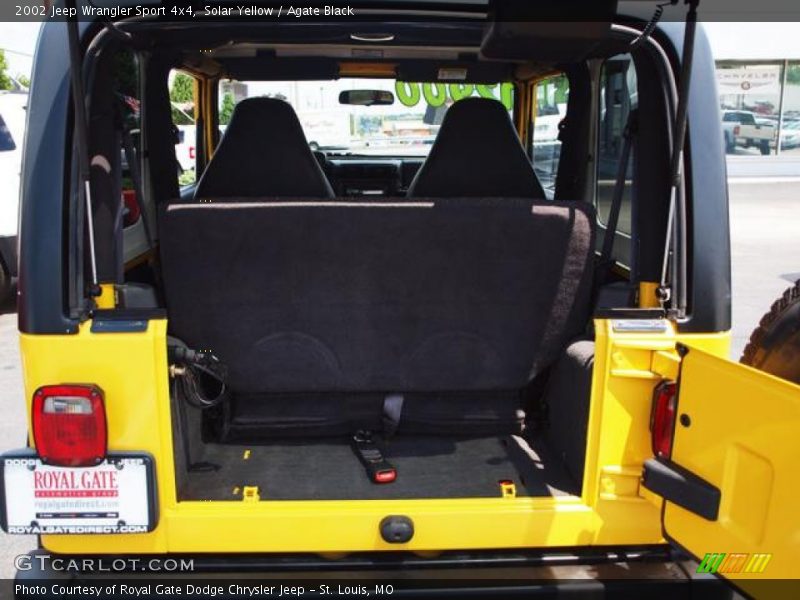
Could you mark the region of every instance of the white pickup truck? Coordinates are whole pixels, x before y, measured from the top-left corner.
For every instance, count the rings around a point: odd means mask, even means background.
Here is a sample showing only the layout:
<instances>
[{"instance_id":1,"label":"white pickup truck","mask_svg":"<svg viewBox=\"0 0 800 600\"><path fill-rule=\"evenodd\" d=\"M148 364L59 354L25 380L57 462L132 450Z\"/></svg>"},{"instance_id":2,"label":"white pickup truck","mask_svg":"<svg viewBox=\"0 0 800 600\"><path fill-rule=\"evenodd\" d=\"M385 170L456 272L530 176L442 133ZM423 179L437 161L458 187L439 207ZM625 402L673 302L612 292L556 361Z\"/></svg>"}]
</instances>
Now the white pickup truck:
<instances>
[{"instance_id":1,"label":"white pickup truck","mask_svg":"<svg viewBox=\"0 0 800 600\"><path fill-rule=\"evenodd\" d=\"M722 116L723 134L727 153L733 153L737 146L748 148L753 147L758 147L762 155L768 155L775 143L777 129L774 125L761 123L753 112L737 110L724 110Z\"/></svg>"},{"instance_id":2,"label":"white pickup truck","mask_svg":"<svg viewBox=\"0 0 800 600\"><path fill-rule=\"evenodd\" d=\"M16 276L17 262L16 257L20 175L22 151L22 140L24 136L26 109L29 94L22 92L0 92L0 306L4 305L11 295L11 277Z\"/></svg>"}]
</instances>

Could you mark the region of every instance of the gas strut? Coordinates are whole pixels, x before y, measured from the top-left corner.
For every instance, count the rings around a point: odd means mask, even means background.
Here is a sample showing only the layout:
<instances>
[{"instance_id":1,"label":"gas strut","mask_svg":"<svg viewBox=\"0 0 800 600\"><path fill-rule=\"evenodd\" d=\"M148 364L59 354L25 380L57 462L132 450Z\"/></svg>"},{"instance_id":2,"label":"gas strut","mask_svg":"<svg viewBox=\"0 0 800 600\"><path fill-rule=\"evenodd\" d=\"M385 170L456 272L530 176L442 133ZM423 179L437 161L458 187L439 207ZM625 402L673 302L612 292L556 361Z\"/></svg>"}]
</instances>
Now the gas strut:
<instances>
[{"instance_id":1,"label":"gas strut","mask_svg":"<svg viewBox=\"0 0 800 600\"><path fill-rule=\"evenodd\" d=\"M83 63L80 42L76 0L66 0L66 7L75 9L72 17L68 18L66 22L68 37L70 64L71 87L73 102L75 143L78 159L79 193L79 200L83 202L85 206L92 279L89 295L93 297L98 297L100 292L98 282L91 193L87 123L82 68Z\"/></svg>"},{"instance_id":2,"label":"gas strut","mask_svg":"<svg viewBox=\"0 0 800 600\"><path fill-rule=\"evenodd\" d=\"M672 298L670 286L678 282L678 297L674 299L674 306L677 310L677 316L684 316L686 305L686 230L683 185L683 152L686 136L688 116L688 105L697 23L697 9L700 0L684 0L689 7L687 14L681 60L681 69L678 82L678 100L673 135L673 143L670 167L670 183L671 187L669 212L660 286L658 290L659 299L663 305ZM674 252L672 274L668 285L668 272L670 251L671 246ZM677 217L681 217L677 227L675 222ZM682 204L678 207L679 198Z\"/></svg>"}]
</instances>

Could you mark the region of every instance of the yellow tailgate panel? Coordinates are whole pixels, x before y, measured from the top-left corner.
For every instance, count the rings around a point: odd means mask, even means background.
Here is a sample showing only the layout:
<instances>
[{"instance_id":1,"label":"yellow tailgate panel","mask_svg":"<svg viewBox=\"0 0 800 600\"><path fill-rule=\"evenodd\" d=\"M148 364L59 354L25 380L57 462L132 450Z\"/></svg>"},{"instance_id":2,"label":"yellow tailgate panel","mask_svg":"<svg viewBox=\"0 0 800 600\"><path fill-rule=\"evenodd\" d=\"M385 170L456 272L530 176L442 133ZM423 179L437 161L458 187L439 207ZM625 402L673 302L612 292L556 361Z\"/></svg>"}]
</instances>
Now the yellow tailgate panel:
<instances>
[{"instance_id":1,"label":"yellow tailgate panel","mask_svg":"<svg viewBox=\"0 0 800 600\"><path fill-rule=\"evenodd\" d=\"M674 348L677 336L671 326L658 333L618 333L608 321L596 321L596 351L586 468L582 496L524 498L483 498L371 501L270 501L266 494L259 503L177 501L166 345L166 320L151 320L146 331L138 333L92 333L90 321L82 325L78 335L21 336L27 400L38 386L67 381L97 383L106 393L110 450L145 451L154 456L158 483L159 525L151 534L81 535L47 535L41 539L48 550L67 554L108 553L229 552L345 552L377 550L435 551L444 549L638 545L663 543L659 507L639 484L642 462L650 456L648 423L653 387L673 366L669 354ZM400 547L383 542L378 533L380 519L389 514L406 514L415 521L417 532L412 542ZM725 350L728 334L692 337L692 342L715 352Z\"/></svg>"},{"instance_id":2,"label":"yellow tailgate panel","mask_svg":"<svg viewBox=\"0 0 800 600\"><path fill-rule=\"evenodd\" d=\"M692 346L682 362L672 460L721 490L719 517L714 523L669 502L665 506L664 522L667 535L702 560L709 553L760 555L770 554L761 573L747 568L748 560L732 561L718 573L732 579L797 577L800 557L800 521L797 510L800 503L800 387L737 363L708 354Z\"/></svg>"}]
</instances>

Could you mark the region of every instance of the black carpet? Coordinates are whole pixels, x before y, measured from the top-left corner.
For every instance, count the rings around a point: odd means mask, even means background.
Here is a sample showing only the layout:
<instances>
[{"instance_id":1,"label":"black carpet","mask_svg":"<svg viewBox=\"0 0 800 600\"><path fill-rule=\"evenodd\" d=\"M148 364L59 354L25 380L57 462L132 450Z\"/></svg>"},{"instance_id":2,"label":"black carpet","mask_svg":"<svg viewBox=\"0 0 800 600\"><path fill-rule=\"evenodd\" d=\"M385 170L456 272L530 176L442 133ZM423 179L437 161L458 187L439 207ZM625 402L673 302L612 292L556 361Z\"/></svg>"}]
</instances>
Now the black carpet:
<instances>
[{"instance_id":1,"label":"black carpet","mask_svg":"<svg viewBox=\"0 0 800 600\"><path fill-rule=\"evenodd\" d=\"M500 480L513 480L518 496L551 496L577 493L578 487L561 468L558 460L547 456L546 448L535 445L535 450L518 436L490 437L466 439L428 436L399 436L384 445L384 454L398 470L397 481L387 484L372 484L346 438L312 442L282 442L268 445L246 446L206 444L201 455L192 458L218 466L216 471L193 471L179 478L179 500L241 500L243 486L258 486L261 500L330 500L501 497Z\"/></svg>"}]
</instances>

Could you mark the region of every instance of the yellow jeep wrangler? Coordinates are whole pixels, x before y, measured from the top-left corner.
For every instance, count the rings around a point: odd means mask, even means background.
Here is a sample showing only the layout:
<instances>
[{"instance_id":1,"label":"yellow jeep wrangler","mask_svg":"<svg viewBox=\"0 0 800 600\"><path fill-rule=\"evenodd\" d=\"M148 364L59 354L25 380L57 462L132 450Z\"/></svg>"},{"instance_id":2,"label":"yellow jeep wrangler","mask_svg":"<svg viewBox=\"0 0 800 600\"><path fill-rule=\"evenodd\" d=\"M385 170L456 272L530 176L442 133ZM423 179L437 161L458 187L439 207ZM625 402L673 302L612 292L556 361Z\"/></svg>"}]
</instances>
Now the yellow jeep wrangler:
<instances>
[{"instance_id":1,"label":"yellow jeep wrangler","mask_svg":"<svg viewBox=\"0 0 800 600\"><path fill-rule=\"evenodd\" d=\"M800 553L798 454L800 386L728 360L731 292L726 174L712 55L697 18L697 1L664 8L649 2L519 2L355 2L356 17L299 18L263 1L244 16L194 7L193 16L123 13L45 24L38 44L24 160L18 307L29 428L28 447L2 456L1 526L7 533L40 535L38 555L115 560L113 574L120 582L153 575L132 565L155 558L187 562L196 576L236 576L393 582L395 592L575 592L686 597L732 591L713 574L757 595L759 581L793 578ZM18 583L66 575L44 566L18 574ZM97 574L80 567L65 574L81 582Z\"/></svg>"}]
</instances>

